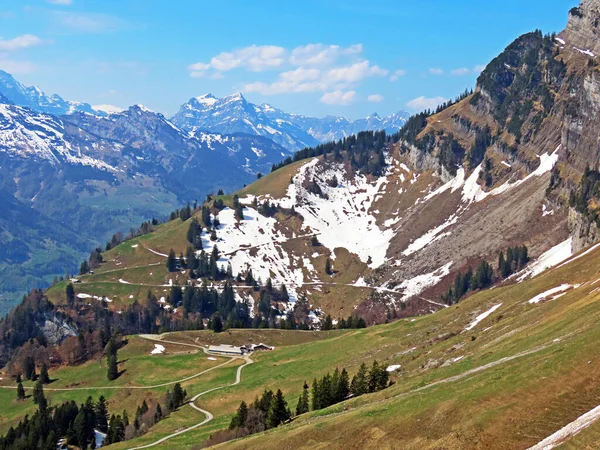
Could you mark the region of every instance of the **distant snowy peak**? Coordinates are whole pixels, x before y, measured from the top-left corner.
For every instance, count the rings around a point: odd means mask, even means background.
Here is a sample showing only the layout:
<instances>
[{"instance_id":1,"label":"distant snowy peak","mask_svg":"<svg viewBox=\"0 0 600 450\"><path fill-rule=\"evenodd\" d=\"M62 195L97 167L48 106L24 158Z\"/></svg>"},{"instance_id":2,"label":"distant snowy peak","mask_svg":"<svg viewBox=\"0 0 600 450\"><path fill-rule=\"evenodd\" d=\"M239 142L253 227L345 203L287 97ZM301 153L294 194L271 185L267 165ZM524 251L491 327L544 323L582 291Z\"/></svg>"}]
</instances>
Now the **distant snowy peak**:
<instances>
[{"instance_id":1,"label":"distant snowy peak","mask_svg":"<svg viewBox=\"0 0 600 450\"><path fill-rule=\"evenodd\" d=\"M13 105L0 104L0 154L5 153L9 155L46 161L53 165L60 164L71 164L89 166L102 170L115 172L115 168L101 159L100 149L104 144L115 147L110 143L88 142L81 131L71 134L66 130L63 121L51 115L37 112L31 109Z\"/></svg>"},{"instance_id":2,"label":"distant snowy peak","mask_svg":"<svg viewBox=\"0 0 600 450\"><path fill-rule=\"evenodd\" d=\"M385 130L391 133L401 129L409 114L402 111L382 119L376 112L364 118L352 121L344 117L330 116L319 118L287 113L268 104L257 105L247 101L240 92L219 99L210 93L191 99L181 107L179 111L172 119L175 124L190 134L200 130L229 134L238 132L268 137L284 147L292 151L342 138L366 130Z\"/></svg>"},{"instance_id":3,"label":"distant snowy peak","mask_svg":"<svg viewBox=\"0 0 600 450\"><path fill-rule=\"evenodd\" d=\"M293 151L320 143L303 129L283 118L279 111L267 105L256 105L248 102L240 92L222 98L218 98L211 94L207 94L193 98L181 106L179 111L171 118L172 122L187 133L192 134L198 131L205 131L223 134L230 134L241 133L266 137L287 149ZM268 114L277 113L272 117Z\"/></svg>"},{"instance_id":4,"label":"distant snowy peak","mask_svg":"<svg viewBox=\"0 0 600 450\"><path fill-rule=\"evenodd\" d=\"M95 112L99 112L104 113L108 115L113 114L120 113L124 111L124 108L120 108L120 107L108 104L103 104L99 105L93 105L92 108Z\"/></svg>"},{"instance_id":5,"label":"distant snowy peak","mask_svg":"<svg viewBox=\"0 0 600 450\"><path fill-rule=\"evenodd\" d=\"M91 114L96 114L96 111L87 103L68 101L56 94L50 95L45 94L38 86L26 86L17 81L13 76L6 72L0 70L0 93L9 100L16 105L33 109L40 112L53 114L57 116L71 114L75 112L85 112Z\"/></svg>"}]
</instances>

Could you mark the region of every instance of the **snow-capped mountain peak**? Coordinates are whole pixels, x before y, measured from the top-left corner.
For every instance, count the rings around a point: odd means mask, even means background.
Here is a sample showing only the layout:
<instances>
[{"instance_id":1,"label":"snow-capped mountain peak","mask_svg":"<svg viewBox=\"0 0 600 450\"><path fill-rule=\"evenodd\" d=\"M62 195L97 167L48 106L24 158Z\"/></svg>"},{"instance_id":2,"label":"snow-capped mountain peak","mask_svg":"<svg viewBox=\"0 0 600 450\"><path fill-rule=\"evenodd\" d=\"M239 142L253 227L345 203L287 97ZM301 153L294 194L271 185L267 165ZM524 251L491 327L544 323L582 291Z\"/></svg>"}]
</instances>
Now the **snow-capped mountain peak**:
<instances>
[{"instance_id":1,"label":"snow-capped mountain peak","mask_svg":"<svg viewBox=\"0 0 600 450\"><path fill-rule=\"evenodd\" d=\"M193 98L182 106L179 111L171 120L184 131L192 134L199 130L205 130L222 134L243 133L265 136L290 150L296 150L345 137L366 130L379 130L384 129L389 132L397 132L402 126L409 114L401 112L382 119L376 112L363 119L352 121L344 117L330 116L317 118L287 113L268 104L254 104L248 101L242 93L238 92L221 98L208 94Z\"/></svg>"},{"instance_id":2,"label":"snow-capped mountain peak","mask_svg":"<svg viewBox=\"0 0 600 450\"><path fill-rule=\"evenodd\" d=\"M53 114L57 116L71 114L74 112L85 112L91 114L98 114L88 103L68 101L56 94L50 95L45 94L38 86L26 86L17 81L12 75L4 71L0 70L0 91L5 97L16 105L30 108L40 112Z\"/></svg>"}]
</instances>

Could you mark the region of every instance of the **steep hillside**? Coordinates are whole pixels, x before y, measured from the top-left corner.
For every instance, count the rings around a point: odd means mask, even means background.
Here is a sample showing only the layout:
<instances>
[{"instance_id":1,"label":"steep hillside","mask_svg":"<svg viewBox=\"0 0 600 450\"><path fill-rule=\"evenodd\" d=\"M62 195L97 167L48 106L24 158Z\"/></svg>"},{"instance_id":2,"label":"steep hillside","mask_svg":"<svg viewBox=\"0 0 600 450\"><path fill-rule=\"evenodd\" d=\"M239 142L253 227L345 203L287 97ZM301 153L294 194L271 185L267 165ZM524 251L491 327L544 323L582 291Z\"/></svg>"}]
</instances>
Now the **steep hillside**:
<instances>
[{"instance_id":1,"label":"steep hillside","mask_svg":"<svg viewBox=\"0 0 600 450\"><path fill-rule=\"evenodd\" d=\"M595 319L598 312L599 249L596 245L534 279L480 293L431 315L358 330L334 330L326 333L276 330L233 330L218 335L208 331L180 332L150 338L159 341L145 341L136 336L120 351L122 376L112 383L104 380L105 363L96 361L73 368L51 369L53 383L44 388L53 405L72 398L82 403L88 395L108 397L110 412L119 413L126 408L131 418L144 397L152 406L179 379L190 397L208 391L194 402L194 406L210 413L211 420L198 427L206 417L186 404L139 437L109 448L133 448L167 438L162 447L182 449L201 444L218 430L226 429L241 399L250 403L266 389L282 390L293 411L304 383L343 367L353 376L364 361L369 365L375 360L388 369L394 384L378 393L362 395L324 409L303 414L277 429L225 444L225 448L312 448L320 443L330 448L395 448L530 448L568 425L555 444L571 439L583 447L597 445L597 414L582 426L571 423L598 405L598 325ZM251 354L252 364L244 368L237 385L210 392L214 388L233 383L240 360L221 366L223 359L198 353L205 345L219 343L238 345L249 342L263 342L275 346L275 350ZM3 404L11 406L0 422L0 430L6 430L25 414L36 410L32 401L15 402L14 380L4 377L0 384ZM164 346L166 352L150 354L156 344Z\"/></svg>"},{"instance_id":2,"label":"steep hillside","mask_svg":"<svg viewBox=\"0 0 600 450\"><path fill-rule=\"evenodd\" d=\"M244 277L250 269L255 279L271 279L275 286L285 285L292 302L306 295L310 306L336 317L358 314L372 323L403 315L428 313L460 299L466 293L501 281L520 269L525 277L557 262L598 238L598 155L589 149L598 136L595 88L597 69L591 43L584 49L568 44L571 34L579 46L597 10L585 1L579 9L571 11L568 29L558 36L532 32L519 37L482 71L476 87L433 113L428 111L410 118L400 132L390 136L370 133L301 151L271 174L236 194L243 209L236 215L232 197L224 198L226 209L211 202L212 214L219 217L220 225L205 230L203 248L208 254L216 243L224 269L230 262L233 275ZM525 256L505 270L498 259L526 245ZM165 255L171 249L185 254L188 242L170 240L168 245L153 249Z\"/></svg>"},{"instance_id":3,"label":"steep hillside","mask_svg":"<svg viewBox=\"0 0 600 450\"><path fill-rule=\"evenodd\" d=\"M239 134L230 136L205 133L189 136L185 135L161 115L136 106L107 118L101 118L85 113L74 113L62 118L14 105L3 96L5 103L0 104L0 192L7 203L18 205L11 219L4 222L0 231L7 249L18 248L22 250L17 269L17 260L2 260L3 274L0 278L2 301L0 311L6 312L29 288L47 286L54 276L73 271L89 249L101 244L116 232L124 232L154 217L162 218L185 202L203 198L210 192L237 189L254 179L257 172L266 172L276 163L289 154L284 149L266 138ZM51 224L57 224L54 235L48 240Z\"/></svg>"}]
</instances>

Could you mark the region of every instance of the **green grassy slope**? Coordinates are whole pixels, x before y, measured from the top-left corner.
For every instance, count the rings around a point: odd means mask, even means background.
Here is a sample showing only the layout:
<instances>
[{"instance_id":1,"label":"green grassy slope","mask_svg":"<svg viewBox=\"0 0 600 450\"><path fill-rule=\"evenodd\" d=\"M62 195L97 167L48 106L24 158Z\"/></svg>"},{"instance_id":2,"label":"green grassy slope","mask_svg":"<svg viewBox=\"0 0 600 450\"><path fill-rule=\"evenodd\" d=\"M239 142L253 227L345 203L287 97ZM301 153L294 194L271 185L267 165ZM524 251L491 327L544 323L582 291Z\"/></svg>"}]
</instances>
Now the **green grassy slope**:
<instances>
[{"instance_id":1,"label":"green grassy slope","mask_svg":"<svg viewBox=\"0 0 600 450\"><path fill-rule=\"evenodd\" d=\"M600 282L600 252L595 251L571 263L523 283L480 293L433 315L355 331L320 333L326 336L323 340L282 348L255 356L256 363L246 369L240 385L202 397L197 404L213 413L217 419L232 414L240 400L252 401L263 388L282 389L294 407L303 382L342 366L354 373L361 362L375 359L402 366L401 372L394 375L395 385L382 392L361 397L298 418L284 427L228 444L228 448L521 448L534 444L600 403L600 359L596 357L600 350L600 327L596 324L600 309L600 290L594 291ZM205 438L213 425L176 437L164 444L164 448L188 448ZM583 284L560 298L538 304L527 303L533 296L564 283ZM501 302L500 307L469 331L464 331L476 316ZM593 440L593 427L588 432Z\"/></svg>"},{"instance_id":2,"label":"green grassy slope","mask_svg":"<svg viewBox=\"0 0 600 450\"><path fill-rule=\"evenodd\" d=\"M213 431L225 427L241 400L251 401L264 389L282 389L293 410L303 383L340 367L346 367L352 376L360 364L376 359L388 365L401 364L401 370L393 375L395 384L384 391L350 400L321 411L311 412L278 429L227 444L228 448L525 448L538 442L600 403L600 293L600 250L595 251L523 283L503 286L471 296L458 304L432 315L359 330L320 332L295 332L272 330L236 330L218 335L207 331L172 333L168 340L195 344L261 342L277 346L274 351L254 354L255 363L245 368L239 385L210 393L200 398L196 404L214 414L215 419L205 426L173 438L160 446L164 448L189 448L204 441ZM132 345L146 345L143 352L123 365L129 371L129 363L154 373L150 379L140 375L118 381L134 383L161 381L176 367L183 373L201 368L206 359L204 354L154 357L147 356L151 343L132 338ZM186 406L142 437L114 447L125 448L152 442L183 427L199 423L205 417ZM191 395L217 383L229 384L234 378L235 368L234 364L215 370L210 377L200 377L183 385ZM96 370L97 381L91 380L95 371L85 368L66 368L56 385L81 377L78 372L90 373L90 386L103 384L104 370ZM527 300L561 284L580 285L558 298L531 305ZM594 425L572 440L584 446L597 443L599 426ZM5 426L28 409L10 402L15 393L0 393L13 408L2 422ZM499 308L469 330L465 330L475 317L501 303ZM56 400L73 395L84 398L86 394L59 394ZM171 363L159 359L182 358Z\"/></svg>"}]
</instances>

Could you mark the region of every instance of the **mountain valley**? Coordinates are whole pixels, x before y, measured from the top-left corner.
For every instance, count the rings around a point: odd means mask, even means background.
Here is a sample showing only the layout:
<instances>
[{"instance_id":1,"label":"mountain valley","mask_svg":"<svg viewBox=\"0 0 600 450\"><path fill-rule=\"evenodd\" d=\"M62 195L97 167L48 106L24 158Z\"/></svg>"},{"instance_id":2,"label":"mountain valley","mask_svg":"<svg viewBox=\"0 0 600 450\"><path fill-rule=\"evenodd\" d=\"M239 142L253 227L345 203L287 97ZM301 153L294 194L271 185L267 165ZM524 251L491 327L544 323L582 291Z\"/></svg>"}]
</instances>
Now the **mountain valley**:
<instances>
[{"instance_id":1,"label":"mountain valley","mask_svg":"<svg viewBox=\"0 0 600 450\"><path fill-rule=\"evenodd\" d=\"M558 34L533 31L517 37L479 73L474 89L409 117L403 111L383 118L376 114L354 121L341 117L312 118L249 102L240 92L220 99L210 94L192 98L170 119L141 105L100 113L88 105L41 111L58 98L0 77L0 201L0 262L5 292L28 293L0 322L0 419L0 449L55 447L59 438L79 449L93 442L112 449L169 448L530 449L600 447L599 329L600 297L600 65L600 1L584 0L568 13L567 28ZM37 290L65 266L79 269Z\"/></svg>"}]
</instances>

